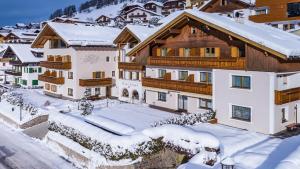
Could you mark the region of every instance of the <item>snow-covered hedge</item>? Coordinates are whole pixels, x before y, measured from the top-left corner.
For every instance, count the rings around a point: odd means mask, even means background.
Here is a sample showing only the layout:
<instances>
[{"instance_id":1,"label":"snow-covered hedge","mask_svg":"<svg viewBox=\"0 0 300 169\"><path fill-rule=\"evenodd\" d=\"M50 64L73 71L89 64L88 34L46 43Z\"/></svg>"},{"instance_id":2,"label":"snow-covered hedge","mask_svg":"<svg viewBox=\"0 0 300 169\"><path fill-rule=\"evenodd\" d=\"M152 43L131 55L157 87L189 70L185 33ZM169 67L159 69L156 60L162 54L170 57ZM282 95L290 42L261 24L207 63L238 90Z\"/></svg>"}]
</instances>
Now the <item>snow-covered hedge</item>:
<instances>
[{"instance_id":1,"label":"snow-covered hedge","mask_svg":"<svg viewBox=\"0 0 300 169\"><path fill-rule=\"evenodd\" d=\"M185 154L190 157L200 152L213 152L216 157L219 147L219 141L213 136L209 134L205 133L196 133L185 128L178 126L164 126L160 128L152 128L144 130L143 132L137 135L129 136L118 136L116 140L112 140L109 142L104 142L100 140L96 140L84 135L84 134L71 127L56 123L57 122L51 122L48 130L59 133L64 136L78 143L82 146L88 149L98 153L106 158L106 159L116 161L124 159L130 159L134 160L138 158L155 154L166 148L167 148L180 153ZM172 132L180 132L181 134L174 135ZM204 163L208 163L205 160Z\"/></svg>"},{"instance_id":2,"label":"snow-covered hedge","mask_svg":"<svg viewBox=\"0 0 300 169\"><path fill-rule=\"evenodd\" d=\"M152 125L150 126L154 127L161 126L166 124L170 124L183 125L193 125L199 123L207 122L210 120L215 118L215 112L211 110L205 113L198 113L186 114L182 114L178 116L169 119L161 120L163 121L156 122Z\"/></svg>"}]
</instances>

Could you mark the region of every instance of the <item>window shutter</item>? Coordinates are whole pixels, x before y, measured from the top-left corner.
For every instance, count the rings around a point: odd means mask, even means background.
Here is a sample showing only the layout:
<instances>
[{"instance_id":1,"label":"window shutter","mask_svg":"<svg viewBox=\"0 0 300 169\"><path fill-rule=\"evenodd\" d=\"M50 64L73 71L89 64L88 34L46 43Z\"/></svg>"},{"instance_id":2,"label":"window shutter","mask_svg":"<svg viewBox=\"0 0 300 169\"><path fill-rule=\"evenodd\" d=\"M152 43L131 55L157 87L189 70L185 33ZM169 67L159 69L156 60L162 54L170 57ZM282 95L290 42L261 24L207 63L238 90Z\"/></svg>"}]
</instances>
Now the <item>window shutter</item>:
<instances>
[{"instance_id":1,"label":"window shutter","mask_svg":"<svg viewBox=\"0 0 300 169\"><path fill-rule=\"evenodd\" d=\"M119 71L119 78L122 79L123 79L123 71Z\"/></svg>"},{"instance_id":2,"label":"window shutter","mask_svg":"<svg viewBox=\"0 0 300 169\"><path fill-rule=\"evenodd\" d=\"M33 68L29 68L29 73L33 73Z\"/></svg>"},{"instance_id":3,"label":"window shutter","mask_svg":"<svg viewBox=\"0 0 300 169\"><path fill-rule=\"evenodd\" d=\"M220 48L215 48L215 55L216 57L220 57Z\"/></svg>"},{"instance_id":4,"label":"window shutter","mask_svg":"<svg viewBox=\"0 0 300 169\"><path fill-rule=\"evenodd\" d=\"M105 72L101 72L101 78L105 78Z\"/></svg>"},{"instance_id":5,"label":"window shutter","mask_svg":"<svg viewBox=\"0 0 300 169\"><path fill-rule=\"evenodd\" d=\"M93 79L97 78L96 77L96 72L93 72Z\"/></svg>"},{"instance_id":6,"label":"window shutter","mask_svg":"<svg viewBox=\"0 0 300 169\"><path fill-rule=\"evenodd\" d=\"M239 55L239 51L237 47L231 47L231 56L234 57L238 57Z\"/></svg>"},{"instance_id":7,"label":"window shutter","mask_svg":"<svg viewBox=\"0 0 300 169\"><path fill-rule=\"evenodd\" d=\"M179 56L182 57L184 56L184 48L179 48Z\"/></svg>"},{"instance_id":8,"label":"window shutter","mask_svg":"<svg viewBox=\"0 0 300 169\"><path fill-rule=\"evenodd\" d=\"M172 48L167 48L167 56L172 56Z\"/></svg>"},{"instance_id":9,"label":"window shutter","mask_svg":"<svg viewBox=\"0 0 300 169\"><path fill-rule=\"evenodd\" d=\"M191 51L190 56L196 56L196 52L197 48L191 48Z\"/></svg>"},{"instance_id":10,"label":"window shutter","mask_svg":"<svg viewBox=\"0 0 300 169\"><path fill-rule=\"evenodd\" d=\"M156 51L156 56L161 56L161 48L157 48Z\"/></svg>"},{"instance_id":11,"label":"window shutter","mask_svg":"<svg viewBox=\"0 0 300 169\"><path fill-rule=\"evenodd\" d=\"M205 57L205 48L200 48L200 55L201 57Z\"/></svg>"}]
</instances>

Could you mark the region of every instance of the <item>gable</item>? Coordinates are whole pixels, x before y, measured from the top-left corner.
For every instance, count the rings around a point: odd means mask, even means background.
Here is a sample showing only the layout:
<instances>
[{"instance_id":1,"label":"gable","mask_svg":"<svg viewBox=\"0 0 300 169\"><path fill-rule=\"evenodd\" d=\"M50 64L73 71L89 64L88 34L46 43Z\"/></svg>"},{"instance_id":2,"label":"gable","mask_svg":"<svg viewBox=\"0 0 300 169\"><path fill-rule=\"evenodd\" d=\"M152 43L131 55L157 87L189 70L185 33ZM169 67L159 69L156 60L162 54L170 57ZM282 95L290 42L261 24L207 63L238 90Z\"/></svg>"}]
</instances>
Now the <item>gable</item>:
<instances>
[{"instance_id":1,"label":"gable","mask_svg":"<svg viewBox=\"0 0 300 169\"><path fill-rule=\"evenodd\" d=\"M140 40L137 36L136 38L136 35L127 28L125 28L117 37L114 41L114 44L118 44L132 42L140 42Z\"/></svg>"},{"instance_id":2,"label":"gable","mask_svg":"<svg viewBox=\"0 0 300 169\"><path fill-rule=\"evenodd\" d=\"M279 57L283 59L287 59L286 55L265 46L260 43L254 41L246 38L236 33L226 29L213 23L208 22L208 21L195 16L187 12L182 12L182 13L167 23L162 25L160 29L149 37L149 38L137 45L135 48L128 52L128 55L133 55L143 49L143 48L151 43L156 40L160 40L160 38L164 36L169 36L170 34L177 33L173 31L176 30L179 26L179 28L187 24L187 21L192 20L196 21L207 26L208 28L217 30L229 36L227 37L235 38L247 44L250 44L274 55Z\"/></svg>"}]
</instances>

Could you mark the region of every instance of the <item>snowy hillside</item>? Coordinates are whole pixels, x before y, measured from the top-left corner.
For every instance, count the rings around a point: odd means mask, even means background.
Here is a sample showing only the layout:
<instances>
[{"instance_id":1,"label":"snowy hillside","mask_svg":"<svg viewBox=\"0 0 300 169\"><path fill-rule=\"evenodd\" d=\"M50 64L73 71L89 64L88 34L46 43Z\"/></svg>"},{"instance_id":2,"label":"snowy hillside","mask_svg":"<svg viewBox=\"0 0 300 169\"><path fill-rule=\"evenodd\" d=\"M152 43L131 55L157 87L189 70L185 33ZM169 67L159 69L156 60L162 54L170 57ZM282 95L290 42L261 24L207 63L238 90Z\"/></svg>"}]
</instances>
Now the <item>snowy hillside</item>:
<instances>
[{"instance_id":1,"label":"snowy hillside","mask_svg":"<svg viewBox=\"0 0 300 169\"><path fill-rule=\"evenodd\" d=\"M126 1L115 5L109 5L98 9L95 7L93 7L89 8L89 10L79 13L78 13L73 17L80 19L80 20L84 20L93 21L102 15L104 15L113 18L117 16L124 5L128 4L138 4L142 6L144 5L142 3L134 2L126 2Z\"/></svg>"}]
</instances>

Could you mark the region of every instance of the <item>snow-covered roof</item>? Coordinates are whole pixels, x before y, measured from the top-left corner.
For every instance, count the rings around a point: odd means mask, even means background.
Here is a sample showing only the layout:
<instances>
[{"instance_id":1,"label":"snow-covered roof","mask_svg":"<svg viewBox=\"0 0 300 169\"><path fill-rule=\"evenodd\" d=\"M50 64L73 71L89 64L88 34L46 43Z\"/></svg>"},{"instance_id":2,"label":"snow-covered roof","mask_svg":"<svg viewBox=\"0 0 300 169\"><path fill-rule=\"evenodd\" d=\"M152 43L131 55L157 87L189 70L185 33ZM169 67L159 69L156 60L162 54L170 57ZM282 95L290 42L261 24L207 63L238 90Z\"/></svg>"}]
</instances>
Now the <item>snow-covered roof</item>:
<instances>
[{"instance_id":1,"label":"snow-covered roof","mask_svg":"<svg viewBox=\"0 0 300 169\"><path fill-rule=\"evenodd\" d=\"M151 0L147 2L146 1L145 5L148 4L152 3L158 6L161 6L162 8L163 4L163 3Z\"/></svg>"},{"instance_id":2,"label":"snow-covered roof","mask_svg":"<svg viewBox=\"0 0 300 169\"><path fill-rule=\"evenodd\" d=\"M33 46L40 37L43 36L44 31L48 26L53 31L61 38L70 46L103 46L110 45L108 46L114 45L113 41L120 32L121 30L117 28L98 26L94 25L72 24L61 23L49 22L43 29L33 43Z\"/></svg>"},{"instance_id":3,"label":"snow-covered roof","mask_svg":"<svg viewBox=\"0 0 300 169\"><path fill-rule=\"evenodd\" d=\"M240 1L248 4L255 5L256 4L256 0L238 0Z\"/></svg>"},{"instance_id":4,"label":"snow-covered roof","mask_svg":"<svg viewBox=\"0 0 300 169\"><path fill-rule=\"evenodd\" d=\"M32 49L30 44L9 44L8 46L20 60L23 63L30 63L39 62L44 60L44 58L36 57L35 56L33 53L34 52L38 52L34 49ZM41 52L40 50L39 52Z\"/></svg>"},{"instance_id":5,"label":"snow-covered roof","mask_svg":"<svg viewBox=\"0 0 300 169\"><path fill-rule=\"evenodd\" d=\"M0 35L4 37L5 37L10 33L1 33L0 31Z\"/></svg>"},{"instance_id":6,"label":"snow-covered roof","mask_svg":"<svg viewBox=\"0 0 300 169\"><path fill-rule=\"evenodd\" d=\"M138 10L138 9L149 13L153 15L159 16L163 16L157 13L146 9L142 7L138 7L140 6L136 7L135 7L127 11L125 14L127 14L133 11Z\"/></svg>"},{"instance_id":7,"label":"snow-covered roof","mask_svg":"<svg viewBox=\"0 0 300 169\"><path fill-rule=\"evenodd\" d=\"M127 29L126 28L130 30L140 41L142 41L149 37L151 34L155 32L157 28L156 27L152 27L139 25L133 25L129 24L123 29Z\"/></svg>"},{"instance_id":8,"label":"snow-covered roof","mask_svg":"<svg viewBox=\"0 0 300 169\"><path fill-rule=\"evenodd\" d=\"M199 21L204 22L216 28L221 29L234 36L238 36L239 38L243 38L262 47L266 48L279 53L287 57L294 56L300 57L300 37L270 26L264 24L260 24L256 23L246 20L240 22L235 19L219 15L219 14L201 12L201 11L190 9L180 11L176 11L160 21L162 24L156 32L143 42L135 47L131 52L135 51L137 49L144 43L151 40L155 35L157 33L162 30L169 25L173 21L177 18L187 15L196 19L199 19Z\"/></svg>"}]
</instances>

